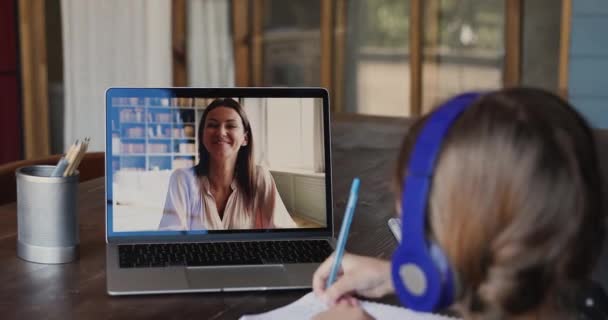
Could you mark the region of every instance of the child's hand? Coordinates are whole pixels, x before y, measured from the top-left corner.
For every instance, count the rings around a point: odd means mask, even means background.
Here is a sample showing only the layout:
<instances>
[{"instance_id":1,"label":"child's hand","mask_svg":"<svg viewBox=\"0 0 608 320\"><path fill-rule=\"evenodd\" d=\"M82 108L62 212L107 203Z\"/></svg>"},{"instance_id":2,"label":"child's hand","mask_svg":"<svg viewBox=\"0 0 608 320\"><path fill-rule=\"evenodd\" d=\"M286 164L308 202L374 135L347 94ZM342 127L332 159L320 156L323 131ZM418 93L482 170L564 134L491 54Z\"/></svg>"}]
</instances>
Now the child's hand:
<instances>
[{"instance_id":1,"label":"child's hand","mask_svg":"<svg viewBox=\"0 0 608 320\"><path fill-rule=\"evenodd\" d=\"M313 291L330 305L334 305L339 299L352 294L357 294L365 297L378 298L390 293L394 292L391 276L390 262L374 258L361 256L345 253L342 262L340 275L331 287L325 288L326 283L334 258L334 254L325 260L315 272L313 278Z\"/></svg>"},{"instance_id":2,"label":"child's hand","mask_svg":"<svg viewBox=\"0 0 608 320\"><path fill-rule=\"evenodd\" d=\"M315 320L333 319L366 320L373 319L373 317L366 313L359 305L355 298L345 298L347 299L342 299L333 307L324 312L320 313L313 318Z\"/></svg>"}]
</instances>

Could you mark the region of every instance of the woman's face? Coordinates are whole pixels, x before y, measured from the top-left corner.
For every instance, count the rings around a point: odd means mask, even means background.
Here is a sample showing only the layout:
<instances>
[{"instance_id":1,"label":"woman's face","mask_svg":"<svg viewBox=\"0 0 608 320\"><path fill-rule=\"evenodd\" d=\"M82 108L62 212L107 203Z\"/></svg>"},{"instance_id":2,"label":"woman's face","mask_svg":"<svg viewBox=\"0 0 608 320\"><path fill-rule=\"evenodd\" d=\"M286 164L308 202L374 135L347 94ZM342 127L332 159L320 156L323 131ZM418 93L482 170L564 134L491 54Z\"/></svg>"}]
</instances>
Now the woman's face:
<instances>
[{"instance_id":1,"label":"woman's face","mask_svg":"<svg viewBox=\"0 0 608 320\"><path fill-rule=\"evenodd\" d=\"M217 107L209 112L205 120L203 134L203 144L209 153L212 160L217 161L224 161L232 159L236 159L239 149L243 146L247 145L248 141L248 137L243 125L242 119L234 109L226 107Z\"/></svg>"}]
</instances>

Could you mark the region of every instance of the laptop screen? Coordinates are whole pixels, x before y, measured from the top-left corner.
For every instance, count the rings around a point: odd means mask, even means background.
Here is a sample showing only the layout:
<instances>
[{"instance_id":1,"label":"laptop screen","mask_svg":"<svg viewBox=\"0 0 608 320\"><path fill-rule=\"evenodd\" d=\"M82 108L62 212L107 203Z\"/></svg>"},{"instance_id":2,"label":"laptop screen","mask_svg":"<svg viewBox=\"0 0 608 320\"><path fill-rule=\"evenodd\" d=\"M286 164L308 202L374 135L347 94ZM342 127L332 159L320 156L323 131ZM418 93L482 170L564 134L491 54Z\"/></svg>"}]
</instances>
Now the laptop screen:
<instances>
[{"instance_id":1,"label":"laptop screen","mask_svg":"<svg viewBox=\"0 0 608 320\"><path fill-rule=\"evenodd\" d=\"M258 88L210 89L181 88L151 89L112 88L108 90L106 98L106 124L107 225L108 235L169 235L223 233L291 232L301 230L327 230L331 225L331 184L328 180L329 170L328 110L326 90L320 89L262 89Z\"/></svg>"}]
</instances>

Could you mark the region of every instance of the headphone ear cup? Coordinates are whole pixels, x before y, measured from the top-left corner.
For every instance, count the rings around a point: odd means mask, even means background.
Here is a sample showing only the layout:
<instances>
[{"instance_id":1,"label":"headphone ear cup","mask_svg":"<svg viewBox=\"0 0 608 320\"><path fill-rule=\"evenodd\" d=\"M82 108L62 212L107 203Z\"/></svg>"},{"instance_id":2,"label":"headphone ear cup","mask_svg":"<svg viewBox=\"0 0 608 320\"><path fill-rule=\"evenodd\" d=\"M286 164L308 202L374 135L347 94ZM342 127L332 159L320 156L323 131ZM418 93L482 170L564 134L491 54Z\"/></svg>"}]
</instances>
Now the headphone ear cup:
<instances>
[{"instance_id":1,"label":"headphone ear cup","mask_svg":"<svg viewBox=\"0 0 608 320\"><path fill-rule=\"evenodd\" d=\"M413 250L400 246L395 252L392 259L391 270L393 283L397 294L402 304L407 307L415 310L428 312L448 307L452 304L455 298L457 288L454 274L445 256L439 247L433 244L428 251Z\"/></svg>"},{"instance_id":2,"label":"headphone ear cup","mask_svg":"<svg viewBox=\"0 0 608 320\"><path fill-rule=\"evenodd\" d=\"M426 251L414 250L408 250L408 248L399 247L395 252L393 256L391 268L392 277L396 292L402 304L407 307L416 310L428 312L435 310L440 305L442 298L442 275L440 271L436 266L431 256Z\"/></svg>"}]
</instances>

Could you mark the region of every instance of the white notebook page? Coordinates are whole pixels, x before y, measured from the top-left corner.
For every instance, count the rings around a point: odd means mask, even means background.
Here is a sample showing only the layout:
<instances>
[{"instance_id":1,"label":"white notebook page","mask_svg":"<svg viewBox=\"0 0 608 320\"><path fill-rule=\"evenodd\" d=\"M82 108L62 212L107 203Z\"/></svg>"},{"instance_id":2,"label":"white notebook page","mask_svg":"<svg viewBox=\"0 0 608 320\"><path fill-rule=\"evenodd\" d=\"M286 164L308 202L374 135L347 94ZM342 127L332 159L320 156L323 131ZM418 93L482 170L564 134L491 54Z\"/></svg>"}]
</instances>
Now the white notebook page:
<instances>
[{"instance_id":1,"label":"white notebook page","mask_svg":"<svg viewBox=\"0 0 608 320\"><path fill-rule=\"evenodd\" d=\"M278 320L291 319L295 320L302 319L309 319L321 312L327 309L325 303L319 299L312 291L298 300L290 304L265 313L254 315L245 315L240 318L242 320ZM372 316L376 319L405 320L447 320L456 318L447 317L434 314L417 312L403 308L394 306L367 301L360 301L363 308Z\"/></svg>"}]
</instances>

